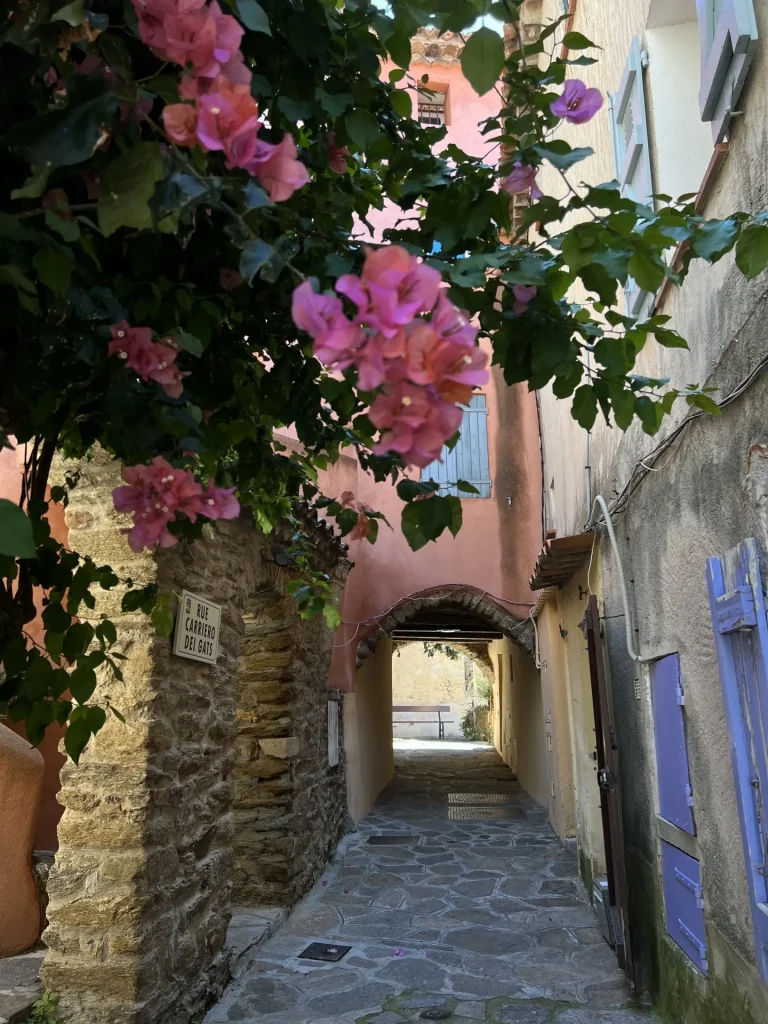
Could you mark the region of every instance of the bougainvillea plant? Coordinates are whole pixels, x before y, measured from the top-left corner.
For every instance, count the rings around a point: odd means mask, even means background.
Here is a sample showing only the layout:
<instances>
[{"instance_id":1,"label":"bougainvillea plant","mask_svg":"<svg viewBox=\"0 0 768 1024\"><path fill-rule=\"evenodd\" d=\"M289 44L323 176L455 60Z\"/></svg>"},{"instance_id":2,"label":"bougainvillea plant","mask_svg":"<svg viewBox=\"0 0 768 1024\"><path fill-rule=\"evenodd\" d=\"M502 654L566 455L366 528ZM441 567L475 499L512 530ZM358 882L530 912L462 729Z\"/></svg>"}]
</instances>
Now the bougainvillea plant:
<instances>
[{"instance_id":1,"label":"bougainvillea plant","mask_svg":"<svg viewBox=\"0 0 768 1024\"><path fill-rule=\"evenodd\" d=\"M436 494L436 485L402 477L406 465L425 466L460 427L461 405L487 373L476 336L488 337L507 381L552 386L589 428L599 411L623 429L637 416L652 434L676 398L715 411L707 392L632 375L643 344L686 345L662 315L639 322L624 313L622 288L629 276L651 293L668 277L679 285L694 257L714 261L736 246L737 265L751 278L768 263L768 230L762 217L739 213L719 222L701 219L690 196L640 206L611 183L589 188L570 182L569 171L590 152L554 137L561 119L577 126L601 113L602 97L578 80L578 67L595 59L553 57L562 20L544 27L537 43L521 46L520 0L396 0L388 6L362 0L18 0L3 3L0 25L0 296L5 314L0 366L0 444L23 451L23 487L19 503L0 500L0 712L22 721L36 743L53 720L68 724L66 747L75 760L110 709L92 701L98 670L120 675L119 637L112 621L94 615L96 589L123 585L125 610L144 609L166 633L171 627L167 602L151 588L140 590L50 536L49 503L66 501L77 474L51 488L49 476L55 454L82 460L97 444L122 463L124 481L114 507L133 516L127 539L134 549L192 541L210 521L246 512L264 532L286 518L296 525L295 563L305 578L294 590L302 612L338 621L327 581L313 572L295 512L297 501L310 501L335 519L342 533L376 540L377 515L349 495L320 495L316 475L350 446L373 477L398 482L405 532L414 547L460 525L460 501ZM406 86L429 87L409 73L411 35L428 25L467 34L462 69L478 93L497 90L499 113L482 127L493 153L485 161L444 143L445 129L415 122ZM377 239L360 237L369 213L389 203L407 218ZM541 163L552 164L563 176L565 199L541 194L536 182ZM510 224L510 194L529 195L523 226ZM511 26L508 42L475 20L488 12ZM273 433L294 426L301 450L282 450ZM571 32L564 39L570 52L592 53L590 40ZM32 641L28 628L42 606L42 643ZM577 280L589 300L576 304L567 295ZM664 257L674 245L685 246L673 270ZM398 69L381 75L387 57Z\"/></svg>"}]
</instances>

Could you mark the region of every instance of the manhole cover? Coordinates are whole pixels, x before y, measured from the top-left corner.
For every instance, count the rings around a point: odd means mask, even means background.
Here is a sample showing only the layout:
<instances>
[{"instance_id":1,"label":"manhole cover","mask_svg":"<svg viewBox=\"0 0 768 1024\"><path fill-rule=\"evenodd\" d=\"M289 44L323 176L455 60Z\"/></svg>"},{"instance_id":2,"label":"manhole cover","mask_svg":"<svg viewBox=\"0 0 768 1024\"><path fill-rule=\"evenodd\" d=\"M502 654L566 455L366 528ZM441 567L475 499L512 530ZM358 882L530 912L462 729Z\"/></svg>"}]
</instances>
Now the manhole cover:
<instances>
[{"instance_id":1,"label":"manhole cover","mask_svg":"<svg viewBox=\"0 0 768 1024\"><path fill-rule=\"evenodd\" d=\"M448 793L448 800L449 804L462 804L479 805L502 804L511 802L513 798L512 794L498 793Z\"/></svg>"},{"instance_id":2,"label":"manhole cover","mask_svg":"<svg viewBox=\"0 0 768 1024\"><path fill-rule=\"evenodd\" d=\"M371 837L367 840L366 845L381 846L401 846L418 844L421 837L412 835L380 835Z\"/></svg>"},{"instance_id":3,"label":"manhole cover","mask_svg":"<svg viewBox=\"0 0 768 1024\"><path fill-rule=\"evenodd\" d=\"M302 952L298 956L298 958L314 960L326 962L338 962L350 951L352 947L332 944L316 943L312 943Z\"/></svg>"},{"instance_id":4,"label":"manhole cover","mask_svg":"<svg viewBox=\"0 0 768 1024\"><path fill-rule=\"evenodd\" d=\"M434 1020L444 1020L448 1019L453 1015L451 1009L444 1007L436 1007L425 1010L419 1015L421 1019Z\"/></svg>"},{"instance_id":5,"label":"manhole cover","mask_svg":"<svg viewBox=\"0 0 768 1024\"><path fill-rule=\"evenodd\" d=\"M512 819L522 817L521 812L514 807L474 806L448 806L448 818L452 820L485 820Z\"/></svg>"}]
</instances>

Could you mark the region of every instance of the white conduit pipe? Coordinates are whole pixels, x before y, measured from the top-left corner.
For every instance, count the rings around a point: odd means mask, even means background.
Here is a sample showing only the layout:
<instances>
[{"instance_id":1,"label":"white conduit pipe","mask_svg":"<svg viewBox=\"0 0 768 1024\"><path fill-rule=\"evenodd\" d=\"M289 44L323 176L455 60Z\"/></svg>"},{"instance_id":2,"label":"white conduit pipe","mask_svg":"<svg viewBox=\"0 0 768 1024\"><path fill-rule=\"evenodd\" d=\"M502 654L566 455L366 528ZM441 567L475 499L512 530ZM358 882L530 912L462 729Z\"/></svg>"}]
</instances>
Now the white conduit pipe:
<instances>
[{"instance_id":1,"label":"white conduit pipe","mask_svg":"<svg viewBox=\"0 0 768 1024\"><path fill-rule=\"evenodd\" d=\"M629 657L636 662L644 662L648 660L635 652L633 645L633 623L621 558L611 517L607 504L602 495L596 495L590 513L590 526L595 506L599 505L604 516L608 534L616 561L625 617L626 646Z\"/></svg>"}]
</instances>

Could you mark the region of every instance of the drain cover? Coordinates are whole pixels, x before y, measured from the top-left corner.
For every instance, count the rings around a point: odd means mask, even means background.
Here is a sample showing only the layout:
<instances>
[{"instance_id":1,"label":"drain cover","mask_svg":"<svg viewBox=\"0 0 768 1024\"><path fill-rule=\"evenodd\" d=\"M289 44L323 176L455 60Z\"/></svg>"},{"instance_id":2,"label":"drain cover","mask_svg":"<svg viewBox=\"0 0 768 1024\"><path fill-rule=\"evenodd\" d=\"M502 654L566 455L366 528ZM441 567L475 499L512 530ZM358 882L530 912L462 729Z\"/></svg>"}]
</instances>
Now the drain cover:
<instances>
[{"instance_id":1,"label":"drain cover","mask_svg":"<svg viewBox=\"0 0 768 1024\"><path fill-rule=\"evenodd\" d=\"M522 815L518 809L511 807L477 806L448 806L448 818L452 820L488 820L520 818Z\"/></svg>"},{"instance_id":2,"label":"drain cover","mask_svg":"<svg viewBox=\"0 0 768 1024\"><path fill-rule=\"evenodd\" d=\"M302 952L298 956L298 958L314 960L326 962L338 962L351 950L352 946L347 946L319 943L312 943Z\"/></svg>"},{"instance_id":3,"label":"drain cover","mask_svg":"<svg viewBox=\"0 0 768 1024\"><path fill-rule=\"evenodd\" d=\"M419 1015L421 1019L434 1020L444 1020L448 1019L453 1015L451 1009L444 1007L434 1007L436 1008L427 1009Z\"/></svg>"},{"instance_id":4,"label":"drain cover","mask_svg":"<svg viewBox=\"0 0 768 1024\"><path fill-rule=\"evenodd\" d=\"M514 798L512 794L496 792L497 793L448 793L448 800L449 804L461 804L480 805L501 804L510 803Z\"/></svg>"},{"instance_id":5,"label":"drain cover","mask_svg":"<svg viewBox=\"0 0 768 1024\"><path fill-rule=\"evenodd\" d=\"M396 846L413 845L418 844L421 837L413 835L379 835L370 837L367 841L365 845L382 846Z\"/></svg>"}]
</instances>

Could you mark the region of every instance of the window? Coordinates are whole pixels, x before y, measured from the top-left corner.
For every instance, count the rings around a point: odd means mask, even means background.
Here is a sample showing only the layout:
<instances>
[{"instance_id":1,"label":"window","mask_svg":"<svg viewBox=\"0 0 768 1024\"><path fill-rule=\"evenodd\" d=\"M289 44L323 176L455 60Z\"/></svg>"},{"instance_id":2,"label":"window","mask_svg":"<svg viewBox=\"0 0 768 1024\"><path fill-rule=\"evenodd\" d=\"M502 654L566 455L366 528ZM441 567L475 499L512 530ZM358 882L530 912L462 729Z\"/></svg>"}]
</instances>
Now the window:
<instances>
[{"instance_id":1,"label":"window","mask_svg":"<svg viewBox=\"0 0 768 1024\"><path fill-rule=\"evenodd\" d=\"M674 654L654 662L650 669L660 814L665 819L692 836L696 833L693 815L693 803L683 711L685 701L678 654Z\"/></svg>"},{"instance_id":2,"label":"window","mask_svg":"<svg viewBox=\"0 0 768 1024\"><path fill-rule=\"evenodd\" d=\"M766 759L768 732L768 622L756 541L749 538L723 556L708 559L707 576L715 644L724 703L739 814L754 933L757 965L763 981L768 981L768 765Z\"/></svg>"},{"instance_id":3,"label":"window","mask_svg":"<svg viewBox=\"0 0 768 1024\"><path fill-rule=\"evenodd\" d=\"M758 36L753 0L696 0L701 42L701 82L699 99L702 121L711 122L714 144L722 142L728 134L731 118L739 99L756 47Z\"/></svg>"},{"instance_id":4,"label":"window","mask_svg":"<svg viewBox=\"0 0 768 1024\"><path fill-rule=\"evenodd\" d=\"M420 93L418 99L418 119L421 124L428 126L440 126L446 124L446 92L431 91Z\"/></svg>"},{"instance_id":5,"label":"window","mask_svg":"<svg viewBox=\"0 0 768 1024\"><path fill-rule=\"evenodd\" d=\"M639 37L634 37L627 62L618 92L610 96L609 105L616 177L621 187L621 192L635 201L653 208L653 190L648 135L645 90L643 79L644 55L641 51ZM648 312L653 297L643 290L630 278L625 286L626 308L629 315L641 317Z\"/></svg>"},{"instance_id":6,"label":"window","mask_svg":"<svg viewBox=\"0 0 768 1024\"><path fill-rule=\"evenodd\" d=\"M422 480L432 480L440 484L439 494L457 496L463 498L489 498L491 494L491 482L489 468L486 395L477 393L470 400L469 406L465 406L460 431L460 438L452 451L444 447L441 454L441 461L435 461L423 469L421 475ZM480 493L476 494L459 491L456 485L459 480L472 484Z\"/></svg>"}]
</instances>

